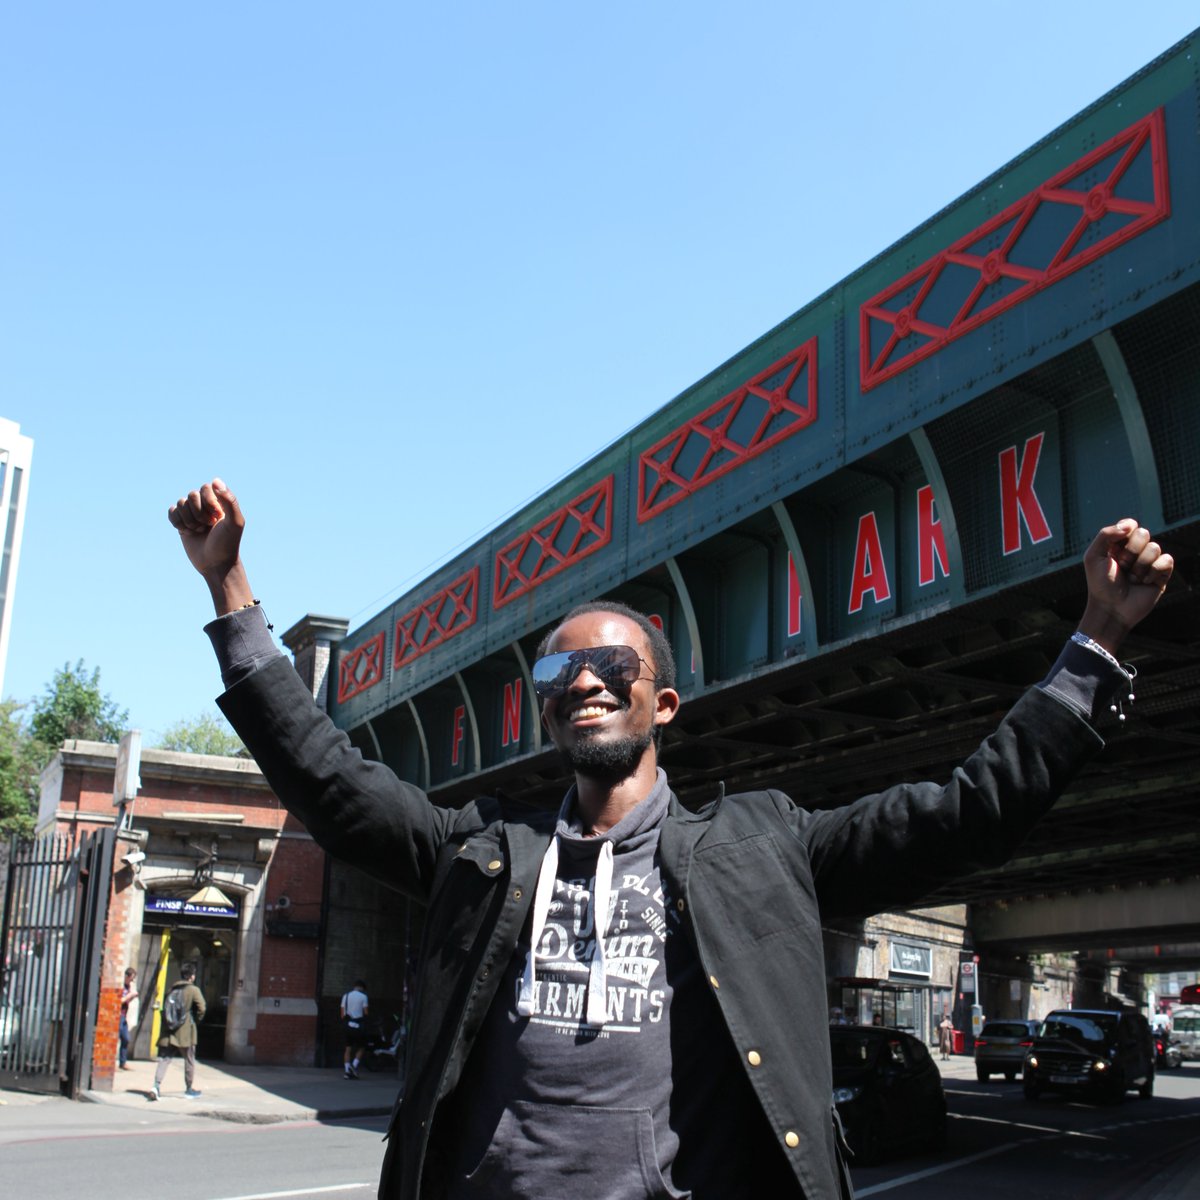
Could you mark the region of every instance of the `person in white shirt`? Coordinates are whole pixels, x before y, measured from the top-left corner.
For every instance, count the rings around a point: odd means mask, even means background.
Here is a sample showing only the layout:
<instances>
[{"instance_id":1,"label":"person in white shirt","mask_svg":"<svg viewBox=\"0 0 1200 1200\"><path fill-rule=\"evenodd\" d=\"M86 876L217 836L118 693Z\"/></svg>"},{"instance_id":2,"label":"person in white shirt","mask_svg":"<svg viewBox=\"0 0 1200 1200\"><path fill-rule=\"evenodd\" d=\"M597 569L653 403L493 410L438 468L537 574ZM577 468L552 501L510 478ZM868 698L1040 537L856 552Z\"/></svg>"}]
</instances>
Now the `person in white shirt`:
<instances>
[{"instance_id":1,"label":"person in white shirt","mask_svg":"<svg viewBox=\"0 0 1200 1200\"><path fill-rule=\"evenodd\" d=\"M365 1019L369 1013L369 1000L365 990L365 982L357 979L352 988L341 999L341 1016L346 1032L346 1045L344 1053L344 1078L352 1080L358 1078L357 1071L366 1042Z\"/></svg>"}]
</instances>

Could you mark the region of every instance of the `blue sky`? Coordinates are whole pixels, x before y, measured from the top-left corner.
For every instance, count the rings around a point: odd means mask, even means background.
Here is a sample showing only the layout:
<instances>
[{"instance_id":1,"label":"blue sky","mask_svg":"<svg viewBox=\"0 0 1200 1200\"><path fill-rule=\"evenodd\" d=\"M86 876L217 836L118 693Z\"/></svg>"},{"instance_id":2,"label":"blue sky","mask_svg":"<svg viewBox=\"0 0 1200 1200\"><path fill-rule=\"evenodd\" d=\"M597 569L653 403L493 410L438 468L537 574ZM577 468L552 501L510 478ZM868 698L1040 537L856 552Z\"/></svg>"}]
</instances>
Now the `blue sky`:
<instances>
[{"instance_id":1,"label":"blue sky","mask_svg":"<svg viewBox=\"0 0 1200 1200\"><path fill-rule=\"evenodd\" d=\"M239 492L250 521L244 551L254 587L280 631L309 611L364 620L478 534L1173 44L1197 24L1195 3L1055 5L873 4L822 8L796 3L545 3L164 5L116 3L10 6L0 43L0 411L36 440L4 695L32 699L62 663L83 657L148 738L211 705L220 687L201 626L211 613L206 592L185 562L164 511L182 492L219 473Z\"/></svg>"}]
</instances>

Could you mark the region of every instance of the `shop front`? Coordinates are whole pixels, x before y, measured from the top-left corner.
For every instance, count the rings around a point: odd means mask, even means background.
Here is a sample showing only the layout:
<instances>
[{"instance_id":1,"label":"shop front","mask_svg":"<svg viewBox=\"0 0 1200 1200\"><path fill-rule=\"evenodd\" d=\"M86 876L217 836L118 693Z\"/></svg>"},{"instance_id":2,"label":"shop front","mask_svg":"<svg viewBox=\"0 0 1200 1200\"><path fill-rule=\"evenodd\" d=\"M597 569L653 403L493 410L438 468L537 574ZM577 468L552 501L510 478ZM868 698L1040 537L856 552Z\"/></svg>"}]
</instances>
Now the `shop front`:
<instances>
[{"instance_id":1,"label":"shop front","mask_svg":"<svg viewBox=\"0 0 1200 1200\"><path fill-rule=\"evenodd\" d=\"M182 964L190 962L196 966L196 983L205 998L206 1014L199 1027L198 1055L203 1061L224 1060L231 991L237 954L239 908L236 902L223 894L203 902L159 892L146 897L137 967L146 1018L140 1021L134 1046L137 1057L153 1057L160 1032L161 1009L166 992L178 980Z\"/></svg>"},{"instance_id":2,"label":"shop front","mask_svg":"<svg viewBox=\"0 0 1200 1200\"><path fill-rule=\"evenodd\" d=\"M898 941L892 937L887 945L889 971L886 978L847 976L835 978L833 991L836 998L831 1020L839 1019L851 1024L881 1025L905 1031L931 1044L936 1041L936 1027L943 1012L952 1009L953 992L949 987L935 985L933 977L933 949L932 945Z\"/></svg>"}]
</instances>

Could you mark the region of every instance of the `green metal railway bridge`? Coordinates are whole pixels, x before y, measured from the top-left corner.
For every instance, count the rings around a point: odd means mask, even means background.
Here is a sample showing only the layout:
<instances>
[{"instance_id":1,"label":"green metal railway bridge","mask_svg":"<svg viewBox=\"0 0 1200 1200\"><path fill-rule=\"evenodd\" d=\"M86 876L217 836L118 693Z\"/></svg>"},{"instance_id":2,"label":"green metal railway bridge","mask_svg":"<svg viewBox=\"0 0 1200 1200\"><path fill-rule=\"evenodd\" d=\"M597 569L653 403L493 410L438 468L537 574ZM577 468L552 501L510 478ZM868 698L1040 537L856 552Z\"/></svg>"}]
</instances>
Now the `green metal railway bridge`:
<instances>
[{"instance_id":1,"label":"green metal railway bridge","mask_svg":"<svg viewBox=\"0 0 1200 1200\"><path fill-rule=\"evenodd\" d=\"M935 899L972 902L977 937L1000 948L1096 947L1143 967L1200 964L1200 293L1200 30L682 394L338 643L330 672L329 711L357 746L449 804L494 788L537 805L558 805L565 781L554 751L543 741L528 668L541 635L574 603L611 596L657 616L676 650L684 708L666 735L664 765L684 802L703 800L722 779L732 788L778 787L808 807L837 806L894 781L944 776L972 750L1021 691L1049 668L1083 608L1082 553L1098 526L1130 514L1154 530L1179 564L1169 594L1125 649L1137 672L1136 701L1106 750L1004 869L966 878Z\"/></svg>"}]
</instances>

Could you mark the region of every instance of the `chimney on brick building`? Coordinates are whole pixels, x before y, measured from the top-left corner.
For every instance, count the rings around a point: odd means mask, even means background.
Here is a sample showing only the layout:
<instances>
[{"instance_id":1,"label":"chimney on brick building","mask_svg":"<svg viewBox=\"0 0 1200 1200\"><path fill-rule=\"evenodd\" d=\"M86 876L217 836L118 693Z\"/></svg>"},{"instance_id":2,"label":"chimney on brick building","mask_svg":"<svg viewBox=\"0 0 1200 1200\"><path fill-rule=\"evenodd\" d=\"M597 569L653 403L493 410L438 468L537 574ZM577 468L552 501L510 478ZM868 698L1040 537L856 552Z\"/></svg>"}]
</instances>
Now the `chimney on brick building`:
<instances>
[{"instance_id":1,"label":"chimney on brick building","mask_svg":"<svg viewBox=\"0 0 1200 1200\"><path fill-rule=\"evenodd\" d=\"M308 613L282 635L282 642L292 653L296 669L309 688L318 706L323 710L328 711L328 675L334 647L347 635L349 622L344 619Z\"/></svg>"}]
</instances>

